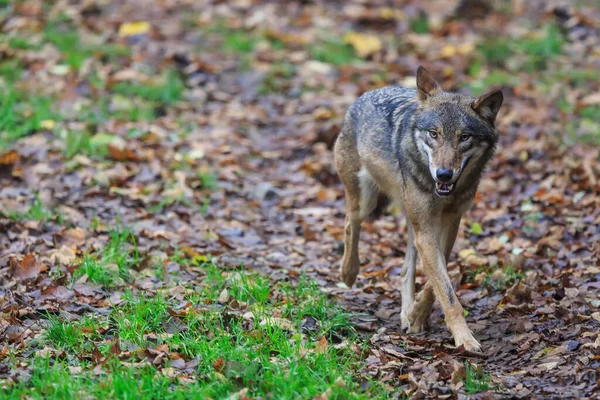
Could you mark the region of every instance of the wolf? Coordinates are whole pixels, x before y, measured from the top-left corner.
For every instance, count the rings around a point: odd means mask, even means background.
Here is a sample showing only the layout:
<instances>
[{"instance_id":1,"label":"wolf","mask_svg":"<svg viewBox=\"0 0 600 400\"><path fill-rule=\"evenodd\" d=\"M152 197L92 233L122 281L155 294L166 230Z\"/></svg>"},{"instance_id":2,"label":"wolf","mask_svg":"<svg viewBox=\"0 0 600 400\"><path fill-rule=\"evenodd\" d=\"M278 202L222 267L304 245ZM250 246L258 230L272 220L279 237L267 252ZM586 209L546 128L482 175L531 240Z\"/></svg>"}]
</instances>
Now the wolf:
<instances>
[{"instance_id":1,"label":"wolf","mask_svg":"<svg viewBox=\"0 0 600 400\"><path fill-rule=\"evenodd\" d=\"M408 217L408 244L401 276L401 329L416 333L426 329L435 297L439 300L445 317L445 322L453 337L456 347L463 346L468 351L480 351L481 347L466 323L463 308L459 302L445 267L457 235L462 215L472 204L485 166L494 154L499 134L495 126L495 119L503 101L503 93L497 89L477 98L457 93L445 92L425 68L419 66L416 77L416 90L397 86L389 86L363 93L348 109L334 147L334 156L337 172L344 186L347 210L344 229L344 251L340 268L341 279L350 287L354 284L360 267L358 248L361 223L385 200L399 204ZM415 299L415 274L418 255L428 281Z\"/></svg>"}]
</instances>

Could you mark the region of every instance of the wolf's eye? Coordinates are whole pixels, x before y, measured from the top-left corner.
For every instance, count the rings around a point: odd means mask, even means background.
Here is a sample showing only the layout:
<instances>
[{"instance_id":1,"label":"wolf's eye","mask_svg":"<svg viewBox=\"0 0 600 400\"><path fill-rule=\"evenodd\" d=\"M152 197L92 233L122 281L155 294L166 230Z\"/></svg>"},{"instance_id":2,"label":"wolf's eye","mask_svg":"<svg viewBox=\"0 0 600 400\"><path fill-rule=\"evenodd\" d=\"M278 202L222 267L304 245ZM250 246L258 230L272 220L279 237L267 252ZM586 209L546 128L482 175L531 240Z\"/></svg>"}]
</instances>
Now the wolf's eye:
<instances>
[{"instance_id":1,"label":"wolf's eye","mask_svg":"<svg viewBox=\"0 0 600 400\"><path fill-rule=\"evenodd\" d=\"M438 135L436 131L431 130L430 132L429 130L429 133L431 137L431 138L436 139Z\"/></svg>"},{"instance_id":2,"label":"wolf's eye","mask_svg":"<svg viewBox=\"0 0 600 400\"><path fill-rule=\"evenodd\" d=\"M461 142L465 142L469 140L471 137L470 135L466 134L462 134L460 137Z\"/></svg>"}]
</instances>

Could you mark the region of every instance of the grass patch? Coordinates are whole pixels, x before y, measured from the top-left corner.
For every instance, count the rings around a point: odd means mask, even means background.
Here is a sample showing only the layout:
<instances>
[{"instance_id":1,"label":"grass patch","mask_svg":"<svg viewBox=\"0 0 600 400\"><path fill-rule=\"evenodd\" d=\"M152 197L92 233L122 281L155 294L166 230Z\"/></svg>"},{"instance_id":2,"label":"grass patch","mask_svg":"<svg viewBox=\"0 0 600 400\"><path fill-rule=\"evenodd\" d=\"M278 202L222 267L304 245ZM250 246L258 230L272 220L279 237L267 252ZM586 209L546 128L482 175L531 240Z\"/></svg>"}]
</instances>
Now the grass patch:
<instances>
[{"instance_id":1,"label":"grass patch","mask_svg":"<svg viewBox=\"0 0 600 400\"><path fill-rule=\"evenodd\" d=\"M467 281L471 282L475 281L477 276L480 276L480 287L487 288L497 291L501 291L514 284L520 279L524 279L524 274L520 271L516 270L513 265L506 265L502 267L493 266L481 267L474 270L467 276ZM485 274L482 277L481 274Z\"/></svg>"},{"instance_id":2,"label":"grass patch","mask_svg":"<svg viewBox=\"0 0 600 400\"><path fill-rule=\"evenodd\" d=\"M16 221L27 220L34 220L39 221L46 222L50 220L55 217L58 217L60 220L60 216L51 210L46 207L41 200L38 194L35 194L33 201L28 210L23 212L7 210L5 211L0 211L0 216L6 217Z\"/></svg>"},{"instance_id":3,"label":"grass patch","mask_svg":"<svg viewBox=\"0 0 600 400\"><path fill-rule=\"evenodd\" d=\"M491 379L490 375L485 372L482 368L471 363L466 360L465 365L466 375L463 381L465 390L468 394L473 394L487 391L491 389Z\"/></svg>"},{"instance_id":4,"label":"grass patch","mask_svg":"<svg viewBox=\"0 0 600 400\"><path fill-rule=\"evenodd\" d=\"M25 50L37 50L41 48L40 44L33 42L27 38L19 36L11 36L8 40L9 46L14 49Z\"/></svg>"},{"instance_id":5,"label":"grass patch","mask_svg":"<svg viewBox=\"0 0 600 400\"><path fill-rule=\"evenodd\" d=\"M87 154L91 153L92 147L91 148L90 137L87 132L77 131L73 131L71 130L67 132L67 136L65 142L64 154L67 159L71 159L78 154Z\"/></svg>"},{"instance_id":6,"label":"grass patch","mask_svg":"<svg viewBox=\"0 0 600 400\"><path fill-rule=\"evenodd\" d=\"M289 88L289 79L294 76L296 69L293 64L285 62L281 62L272 64L271 69L261 83L258 89L258 93L262 95L273 93L280 93Z\"/></svg>"},{"instance_id":7,"label":"grass patch","mask_svg":"<svg viewBox=\"0 0 600 400\"><path fill-rule=\"evenodd\" d=\"M244 55L254 52L258 43L263 42L268 42L273 49L281 49L285 47L284 43L280 40L270 36L263 31L234 28L227 26L224 21L220 21L215 24L206 28L206 32L210 34L218 35L223 48L224 49L229 52Z\"/></svg>"},{"instance_id":8,"label":"grass patch","mask_svg":"<svg viewBox=\"0 0 600 400\"><path fill-rule=\"evenodd\" d=\"M12 58L14 59L7 60L0 63L0 76L4 82L9 83L13 83L17 81L21 78L24 68L22 61L16 58Z\"/></svg>"},{"instance_id":9,"label":"grass patch","mask_svg":"<svg viewBox=\"0 0 600 400\"><path fill-rule=\"evenodd\" d=\"M126 293L124 305L115 311L110 317L112 325L116 327L117 335L120 340L132 342L141 345L146 345L144 335L150 333L160 336L163 332L170 317L167 310L169 303L161 292L152 297L143 294L138 297L134 297L131 293Z\"/></svg>"},{"instance_id":10,"label":"grass patch","mask_svg":"<svg viewBox=\"0 0 600 400\"><path fill-rule=\"evenodd\" d=\"M61 118L53 111L53 103L51 98L43 96L27 95L9 87L3 94L0 94L0 148L6 147L12 142L24 136L44 128L44 122L50 120L54 121Z\"/></svg>"},{"instance_id":11,"label":"grass patch","mask_svg":"<svg viewBox=\"0 0 600 400\"><path fill-rule=\"evenodd\" d=\"M562 53L566 40L557 23L548 23L540 30L529 35L517 39L504 37L492 38L486 40L478 46L478 53L485 63L498 67L503 67L507 65L509 59L518 58L518 62L511 64L511 69L532 72L545 69L549 61Z\"/></svg>"},{"instance_id":12,"label":"grass patch","mask_svg":"<svg viewBox=\"0 0 600 400\"><path fill-rule=\"evenodd\" d=\"M86 274L89 280L95 283L110 287L127 280L131 279L131 269L139 264L140 258L135 237L132 231L127 228L119 227L109 232L108 242L105 248L95 254L88 254L84 255L78 267L73 274L73 281Z\"/></svg>"},{"instance_id":13,"label":"grass patch","mask_svg":"<svg viewBox=\"0 0 600 400\"><path fill-rule=\"evenodd\" d=\"M85 60L93 56L97 55L102 58L113 60L123 56L129 56L130 52L129 48L119 45L113 44L90 44L82 42L80 34L78 30L68 16L64 15L56 19L50 21L45 25L44 34L44 41L50 43L58 49L61 53L65 63L75 70L79 70Z\"/></svg>"},{"instance_id":14,"label":"grass patch","mask_svg":"<svg viewBox=\"0 0 600 400\"><path fill-rule=\"evenodd\" d=\"M167 70L158 81L143 84L136 82L119 82L112 87L112 91L123 96L134 96L144 100L158 103L162 105L170 105L175 103L182 98L185 87L176 71L172 70Z\"/></svg>"},{"instance_id":15,"label":"grass patch","mask_svg":"<svg viewBox=\"0 0 600 400\"><path fill-rule=\"evenodd\" d=\"M218 176L213 172L207 169L198 169L198 176L200 180L201 186L202 188L210 191L218 188Z\"/></svg>"},{"instance_id":16,"label":"grass patch","mask_svg":"<svg viewBox=\"0 0 600 400\"><path fill-rule=\"evenodd\" d=\"M492 71L488 74L469 83L469 88L473 96L479 96L488 91L490 87L500 87L504 86L509 87L514 87L520 83L520 77L502 70L497 69ZM472 76L478 76L479 72L473 72ZM476 71L478 67L472 67L472 71Z\"/></svg>"},{"instance_id":17,"label":"grass patch","mask_svg":"<svg viewBox=\"0 0 600 400\"><path fill-rule=\"evenodd\" d=\"M344 42L341 38L329 38L312 45L309 49L310 57L315 60L335 65L342 65L349 64L359 59L358 58L353 47L349 44Z\"/></svg>"},{"instance_id":18,"label":"grass patch","mask_svg":"<svg viewBox=\"0 0 600 400\"><path fill-rule=\"evenodd\" d=\"M414 33L421 34L425 34L429 32L429 23L426 15L423 14L413 19L411 19L410 24L410 28Z\"/></svg>"},{"instance_id":19,"label":"grass patch","mask_svg":"<svg viewBox=\"0 0 600 400\"><path fill-rule=\"evenodd\" d=\"M224 270L200 255L186 256L180 252L170 257L170 262L177 262L201 275L201 279L181 295L168 296L161 291L155 294L126 292L121 296L123 300L109 315L75 321L67 321L58 317L50 317L46 331L38 345L61 349L71 355L63 358L39 357L32 361L31 381L17 383L5 392L10 398L78 398L91 397L152 399L227 398L247 388L247 397L284 399L311 398L327 391L331 393L329 398L368 399L392 396L379 382L359 383L358 375L361 367L360 347L351 345L358 338L350 324L347 313L323 294L315 283L304 278L295 284L288 282L274 283L264 276L242 270ZM138 354L146 354L155 347L168 354L162 359L140 363ZM91 362L98 349L108 358L102 368L103 374L93 373L95 365ZM175 369L169 367L177 358L193 365L191 372L173 374ZM108 349L119 339L121 354L112 354Z\"/></svg>"},{"instance_id":20,"label":"grass patch","mask_svg":"<svg viewBox=\"0 0 600 400\"><path fill-rule=\"evenodd\" d=\"M253 51L259 39L256 35L252 35L250 32L240 31L230 31L224 35L223 40L223 46L225 50L233 52L242 53L249 53Z\"/></svg>"}]
</instances>

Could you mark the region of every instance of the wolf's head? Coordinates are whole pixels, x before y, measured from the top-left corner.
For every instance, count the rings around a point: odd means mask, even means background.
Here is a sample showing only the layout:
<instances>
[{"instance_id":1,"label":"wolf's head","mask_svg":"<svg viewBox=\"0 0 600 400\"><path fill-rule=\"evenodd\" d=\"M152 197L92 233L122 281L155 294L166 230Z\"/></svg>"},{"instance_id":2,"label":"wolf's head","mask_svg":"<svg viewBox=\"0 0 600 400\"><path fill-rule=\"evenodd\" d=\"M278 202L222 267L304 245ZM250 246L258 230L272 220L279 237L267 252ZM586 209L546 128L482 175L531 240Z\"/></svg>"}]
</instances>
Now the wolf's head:
<instances>
[{"instance_id":1,"label":"wolf's head","mask_svg":"<svg viewBox=\"0 0 600 400\"><path fill-rule=\"evenodd\" d=\"M454 190L461 175L468 174L472 168L481 168L493 154L498 137L494 124L496 115L503 101L502 91L493 91L476 99L465 95L444 92L424 67L419 67L417 74L417 93L420 103L414 121L414 135L417 148L428 162L428 167L435 184L435 193L440 196L449 196Z\"/></svg>"}]
</instances>

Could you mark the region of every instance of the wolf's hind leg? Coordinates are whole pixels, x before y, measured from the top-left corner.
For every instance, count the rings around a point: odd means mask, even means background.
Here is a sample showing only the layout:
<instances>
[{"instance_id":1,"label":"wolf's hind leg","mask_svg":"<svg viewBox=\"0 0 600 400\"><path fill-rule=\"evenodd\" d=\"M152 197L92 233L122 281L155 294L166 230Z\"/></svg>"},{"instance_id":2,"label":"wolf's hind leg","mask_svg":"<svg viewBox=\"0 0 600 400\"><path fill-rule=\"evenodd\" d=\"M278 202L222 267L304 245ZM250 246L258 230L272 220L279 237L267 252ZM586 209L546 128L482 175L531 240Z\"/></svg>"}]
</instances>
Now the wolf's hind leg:
<instances>
[{"instance_id":1,"label":"wolf's hind leg","mask_svg":"<svg viewBox=\"0 0 600 400\"><path fill-rule=\"evenodd\" d=\"M377 205L378 193L377 187L365 170L361 169L353 178L344 180L347 211L345 223L344 252L341 264L340 274L343 281L350 287L353 285L359 272L360 264L358 248L361 222L366 217L371 214Z\"/></svg>"}]
</instances>

